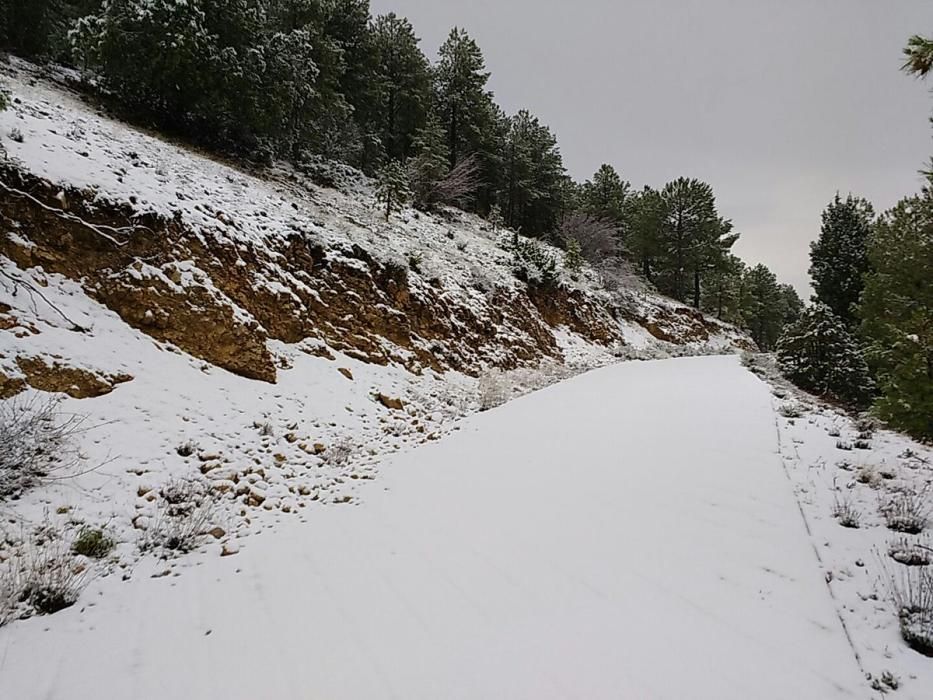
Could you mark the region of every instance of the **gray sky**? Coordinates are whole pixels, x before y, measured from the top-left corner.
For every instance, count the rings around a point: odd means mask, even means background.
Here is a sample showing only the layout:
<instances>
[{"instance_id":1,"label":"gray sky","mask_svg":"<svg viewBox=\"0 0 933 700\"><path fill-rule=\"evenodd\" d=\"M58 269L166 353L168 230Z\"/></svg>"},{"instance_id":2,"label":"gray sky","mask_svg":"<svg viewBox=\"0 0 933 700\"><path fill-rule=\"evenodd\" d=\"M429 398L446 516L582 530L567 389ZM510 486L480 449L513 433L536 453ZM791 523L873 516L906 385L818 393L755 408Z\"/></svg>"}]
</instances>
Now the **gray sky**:
<instances>
[{"instance_id":1,"label":"gray sky","mask_svg":"<svg viewBox=\"0 0 933 700\"><path fill-rule=\"evenodd\" d=\"M557 134L566 167L577 180L587 179L603 161L611 164L636 187L661 184L682 174L708 181L716 190L721 214L733 220L742 235L735 251L748 262L763 262L807 297L808 242L818 235L821 211L837 190L863 195L883 210L922 185L917 172L933 152L929 117L933 103L928 86L899 72L901 49L911 33L933 33L933 1L922 0L371 0L373 15L393 11L410 19L422 41L422 48L432 61L451 26L464 26L483 49L497 101L509 114L527 107Z\"/></svg>"}]
</instances>

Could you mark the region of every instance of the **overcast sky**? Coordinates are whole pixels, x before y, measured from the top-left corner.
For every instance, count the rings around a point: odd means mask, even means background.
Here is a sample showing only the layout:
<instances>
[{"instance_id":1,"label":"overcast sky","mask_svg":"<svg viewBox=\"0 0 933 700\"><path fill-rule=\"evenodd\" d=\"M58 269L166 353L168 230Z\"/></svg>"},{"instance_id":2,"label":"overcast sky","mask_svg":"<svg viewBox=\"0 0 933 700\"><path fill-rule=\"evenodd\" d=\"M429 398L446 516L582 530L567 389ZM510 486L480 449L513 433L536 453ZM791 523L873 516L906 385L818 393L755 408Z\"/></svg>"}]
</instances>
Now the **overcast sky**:
<instances>
[{"instance_id":1,"label":"overcast sky","mask_svg":"<svg viewBox=\"0 0 933 700\"><path fill-rule=\"evenodd\" d=\"M722 215L732 219L742 235L735 251L748 262L763 262L807 296L808 242L819 233L820 213L836 191L859 193L884 210L922 185L917 172L933 152L929 119L933 101L927 86L900 72L901 51L911 33L933 34L933 1L919 0L371 0L373 15L391 11L410 18L431 61L452 25L465 27L483 49L497 102L510 114L527 107L557 134L566 168L577 180L585 180L605 161L636 187L661 184L680 175L700 178L714 186Z\"/></svg>"}]
</instances>

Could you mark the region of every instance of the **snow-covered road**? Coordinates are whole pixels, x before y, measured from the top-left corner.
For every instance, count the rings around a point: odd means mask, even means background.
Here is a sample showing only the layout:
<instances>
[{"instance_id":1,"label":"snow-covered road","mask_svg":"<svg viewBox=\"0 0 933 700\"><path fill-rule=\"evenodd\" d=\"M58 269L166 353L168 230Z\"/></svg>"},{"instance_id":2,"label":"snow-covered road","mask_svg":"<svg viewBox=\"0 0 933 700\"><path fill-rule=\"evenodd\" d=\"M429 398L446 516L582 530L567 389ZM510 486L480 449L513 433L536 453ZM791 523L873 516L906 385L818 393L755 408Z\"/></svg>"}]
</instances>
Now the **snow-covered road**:
<instances>
[{"instance_id":1,"label":"snow-covered road","mask_svg":"<svg viewBox=\"0 0 933 700\"><path fill-rule=\"evenodd\" d=\"M247 540L237 556L198 555L180 577L149 578L143 566L127 584L115 576L95 582L75 608L0 629L0 699L122 700L302 698L347 699L629 698L798 700L867 697L854 657L842 630L778 453L775 420L767 386L743 369L735 356L620 364L584 375L467 420L460 432L387 463L359 505L311 508L304 524L291 518Z\"/></svg>"}]
</instances>

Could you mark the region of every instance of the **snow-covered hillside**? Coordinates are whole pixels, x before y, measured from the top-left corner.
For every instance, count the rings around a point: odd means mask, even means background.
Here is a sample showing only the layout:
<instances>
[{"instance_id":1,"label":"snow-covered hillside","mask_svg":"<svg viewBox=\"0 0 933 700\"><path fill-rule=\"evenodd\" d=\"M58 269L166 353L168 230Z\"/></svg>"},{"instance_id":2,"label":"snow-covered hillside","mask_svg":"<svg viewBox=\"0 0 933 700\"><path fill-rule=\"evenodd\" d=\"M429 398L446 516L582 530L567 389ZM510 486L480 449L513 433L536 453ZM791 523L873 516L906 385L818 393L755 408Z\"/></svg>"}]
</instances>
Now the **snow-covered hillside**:
<instances>
[{"instance_id":1,"label":"snow-covered hillside","mask_svg":"<svg viewBox=\"0 0 933 700\"><path fill-rule=\"evenodd\" d=\"M379 484L359 507L318 509L245 540L238 557L222 558L200 551L178 578L161 578L163 563L142 561L128 583L115 576L93 580L80 606L0 630L0 696L21 698L184 697L239 699L262 697L384 698L578 698L817 699L879 697L870 684L888 671L900 686L895 697L928 699L933 677L930 661L902 646L892 612L857 627L853 622L885 601L834 600L826 581L856 566L845 529L809 531L797 503L809 498L782 462L770 390L741 367L737 358L696 358L612 366L574 379L466 420L458 434L390 461Z\"/></svg>"},{"instance_id":2,"label":"snow-covered hillside","mask_svg":"<svg viewBox=\"0 0 933 700\"><path fill-rule=\"evenodd\" d=\"M281 168L261 178L111 120L28 64L15 61L4 69L12 104L0 117L0 136L5 153L0 169L0 211L5 216L0 241L0 398L29 405L35 389L61 396L60 414L78 416L80 455L67 474L7 505L27 530L43 523L63 530L104 525L119 543L117 568L130 568L140 555L138 541L158 523L166 483L191 478L220 497L216 518L223 521L221 545L233 551L237 535L266 527L262 513L294 518L305 507L355 502L380 473L379 462L389 452L436 439L465 415L577 372L624 358L729 351L748 343L745 335L638 287L608 291L592 270L554 290L535 292L513 274L514 262L496 234L479 218L450 210L443 218L409 211L387 224L377 211L366 180L343 169L341 190L315 186L302 174Z\"/></svg>"}]
</instances>

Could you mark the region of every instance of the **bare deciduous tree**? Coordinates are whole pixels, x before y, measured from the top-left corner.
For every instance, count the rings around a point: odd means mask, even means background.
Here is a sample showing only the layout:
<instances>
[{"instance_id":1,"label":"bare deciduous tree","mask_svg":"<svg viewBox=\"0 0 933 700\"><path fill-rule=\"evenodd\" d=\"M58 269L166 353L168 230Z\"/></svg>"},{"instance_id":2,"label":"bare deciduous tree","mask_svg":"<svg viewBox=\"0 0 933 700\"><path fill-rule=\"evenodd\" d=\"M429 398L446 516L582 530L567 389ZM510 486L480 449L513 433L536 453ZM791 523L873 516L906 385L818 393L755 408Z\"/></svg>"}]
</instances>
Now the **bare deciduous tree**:
<instances>
[{"instance_id":1,"label":"bare deciduous tree","mask_svg":"<svg viewBox=\"0 0 933 700\"><path fill-rule=\"evenodd\" d=\"M618 255L619 249L616 239L616 227L611 221L591 215L581 211L574 211L564 217L560 225L559 235L565 241L575 240L579 245L584 259L593 264Z\"/></svg>"},{"instance_id":2,"label":"bare deciduous tree","mask_svg":"<svg viewBox=\"0 0 933 700\"><path fill-rule=\"evenodd\" d=\"M423 206L429 206L437 204L444 204L462 207L469 204L474 194L481 184L480 169L476 156L470 155L458 161L456 165L442 178L434 182L420 183L415 183L415 189L419 192L418 203Z\"/></svg>"}]
</instances>

